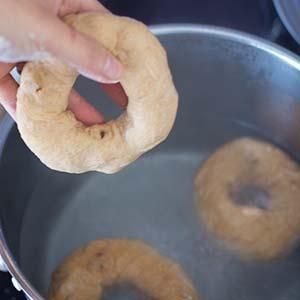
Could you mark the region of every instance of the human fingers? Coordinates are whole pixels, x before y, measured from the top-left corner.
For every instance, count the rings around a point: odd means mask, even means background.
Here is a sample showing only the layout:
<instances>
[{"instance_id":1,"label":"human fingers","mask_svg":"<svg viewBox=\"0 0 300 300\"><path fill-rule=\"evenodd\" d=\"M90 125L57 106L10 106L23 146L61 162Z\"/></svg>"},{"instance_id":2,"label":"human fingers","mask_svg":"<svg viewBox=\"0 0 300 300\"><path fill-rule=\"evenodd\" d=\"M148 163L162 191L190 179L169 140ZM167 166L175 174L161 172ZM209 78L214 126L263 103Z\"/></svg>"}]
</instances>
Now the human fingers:
<instances>
[{"instance_id":1,"label":"human fingers","mask_svg":"<svg viewBox=\"0 0 300 300\"><path fill-rule=\"evenodd\" d=\"M120 83L115 83L117 84L100 84L102 88L111 98L115 103L123 108L124 108L127 106L128 102L128 98L123 89Z\"/></svg>"},{"instance_id":2,"label":"human fingers","mask_svg":"<svg viewBox=\"0 0 300 300\"><path fill-rule=\"evenodd\" d=\"M10 74L9 73L0 79L0 102L7 112L15 119L16 111L16 97L18 86L18 85Z\"/></svg>"},{"instance_id":3,"label":"human fingers","mask_svg":"<svg viewBox=\"0 0 300 300\"><path fill-rule=\"evenodd\" d=\"M73 89L70 94L68 109L72 111L76 117L76 118L82 122L86 125L90 125L102 123L104 122L104 116L94 107L89 103L88 103L86 99L80 95L77 91Z\"/></svg>"},{"instance_id":4,"label":"human fingers","mask_svg":"<svg viewBox=\"0 0 300 300\"><path fill-rule=\"evenodd\" d=\"M55 56L65 61L77 69L79 73L94 80L105 83L114 83L119 81L121 77L123 69L121 63L108 51L99 43L95 40L83 34L78 32L58 19L54 18L50 18L48 26L43 26L48 28L44 35L44 47Z\"/></svg>"}]
</instances>

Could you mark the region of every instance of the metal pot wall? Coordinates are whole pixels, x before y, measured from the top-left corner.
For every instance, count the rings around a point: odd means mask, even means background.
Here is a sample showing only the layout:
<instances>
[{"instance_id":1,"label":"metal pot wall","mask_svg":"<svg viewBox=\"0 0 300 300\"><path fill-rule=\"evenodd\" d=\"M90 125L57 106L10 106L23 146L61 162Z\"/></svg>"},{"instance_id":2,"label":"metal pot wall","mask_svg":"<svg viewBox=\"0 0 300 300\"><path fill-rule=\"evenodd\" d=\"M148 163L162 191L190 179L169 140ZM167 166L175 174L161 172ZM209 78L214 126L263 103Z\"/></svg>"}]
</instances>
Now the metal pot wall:
<instances>
[{"instance_id":1,"label":"metal pot wall","mask_svg":"<svg viewBox=\"0 0 300 300\"><path fill-rule=\"evenodd\" d=\"M170 65L180 96L180 106L175 126L167 141L118 174L110 176L94 173L75 175L54 172L45 167L23 144L12 122L7 116L0 125L0 145L1 149L0 178L1 197L0 206L1 229L0 234L0 252L6 267L15 279L15 283L32 299L41 299L46 293L51 273L59 262L67 253L92 239L115 237L140 238L181 264L192 279L204 299L217 300L250 299L295 300L300 298L300 256L297 251L286 258L270 263L246 263L226 252L210 241L200 226L195 212L193 198L193 177L202 160L221 144L239 136L255 136L273 142L298 160L300 156L300 59L285 50L255 37L225 29L193 25L166 26L152 27L168 51ZM81 79L77 84L78 89L98 107L100 98L101 109L112 115L119 114L91 82Z\"/></svg>"}]
</instances>

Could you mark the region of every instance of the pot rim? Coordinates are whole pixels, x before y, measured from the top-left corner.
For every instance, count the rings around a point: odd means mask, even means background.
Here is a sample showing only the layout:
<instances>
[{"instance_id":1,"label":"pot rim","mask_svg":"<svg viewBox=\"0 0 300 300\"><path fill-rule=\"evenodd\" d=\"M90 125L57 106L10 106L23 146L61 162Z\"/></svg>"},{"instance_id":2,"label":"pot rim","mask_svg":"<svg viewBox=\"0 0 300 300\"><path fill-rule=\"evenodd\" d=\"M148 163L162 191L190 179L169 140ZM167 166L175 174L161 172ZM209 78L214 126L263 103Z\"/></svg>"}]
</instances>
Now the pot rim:
<instances>
[{"instance_id":1,"label":"pot rim","mask_svg":"<svg viewBox=\"0 0 300 300\"><path fill-rule=\"evenodd\" d=\"M157 36L184 34L197 34L221 38L225 40L229 40L264 51L276 57L290 66L300 72L300 57L288 50L274 43L251 34L246 33L242 31L216 26L189 23L177 24L173 24L153 25L148 28ZM29 282L18 267L6 242L2 228L1 221L0 224L0 254L8 270L20 287L30 299L39 300L44 300L44 299ZM14 123L12 119L6 114L2 121L0 123L0 157L1 157L6 141L8 135Z\"/></svg>"}]
</instances>

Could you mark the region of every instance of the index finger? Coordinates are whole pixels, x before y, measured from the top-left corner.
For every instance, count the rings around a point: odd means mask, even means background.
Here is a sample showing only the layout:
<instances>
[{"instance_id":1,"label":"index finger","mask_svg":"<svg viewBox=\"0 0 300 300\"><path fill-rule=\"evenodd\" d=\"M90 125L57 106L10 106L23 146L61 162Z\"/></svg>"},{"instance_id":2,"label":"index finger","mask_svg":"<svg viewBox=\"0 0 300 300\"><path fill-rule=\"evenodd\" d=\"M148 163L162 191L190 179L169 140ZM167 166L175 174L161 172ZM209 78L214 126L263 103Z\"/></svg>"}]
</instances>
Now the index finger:
<instances>
[{"instance_id":1,"label":"index finger","mask_svg":"<svg viewBox=\"0 0 300 300\"><path fill-rule=\"evenodd\" d=\"M66 15L71 13L86 12L90 11L105 12L105 13L109 12L101 3L96 0L66 0L68 1L64 1L64 5L59 9L59 16L62 17Z\"/></svg>"},{"instance_id":2,"label":"index finger","mask_svg":"<svg viewBox=\"0 0 300 300\"><path fill-rule=\"evenodd\" d=\"M111 98L115 103L123 108L124 108L127 106L128 102L128 98L122 87L120 83L112 84L106 84L100 83L100 84L102 88Z\"/></svg>"}]
</instances>

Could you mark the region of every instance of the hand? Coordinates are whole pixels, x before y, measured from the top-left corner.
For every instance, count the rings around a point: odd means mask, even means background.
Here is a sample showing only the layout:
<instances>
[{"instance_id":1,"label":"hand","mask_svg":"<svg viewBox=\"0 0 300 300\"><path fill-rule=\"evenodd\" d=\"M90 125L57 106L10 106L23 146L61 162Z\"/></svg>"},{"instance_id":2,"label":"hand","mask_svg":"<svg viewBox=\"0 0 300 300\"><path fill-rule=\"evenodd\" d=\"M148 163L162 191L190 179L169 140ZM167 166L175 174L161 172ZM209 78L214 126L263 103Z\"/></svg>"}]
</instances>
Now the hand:
<instances>
[{"instance_id":1,"label":"hand","mask_svg":"<svg viewBox=\"0 0 300 300\"><path fill-rule=\"evenodd\" d=\"M120 85L111 83L118 82L122 74L122 66L118 60L96 41L76 31L64 23L60 18L68 14L89 11L96 11L102 13L110 13L96 0L1 0L0 6L0 102L11 115L15 119L17 84L9 72L20 62L34 60L54 56L76 68L78 72L91 79L103 83L103 87L119 105L126 106L127 99ZM74 112L75 116L87 125L92 124L104 122L103 115L99 112L74 90L72 90L69 102L69 109Z\"/></svg>"}]
</instances>

